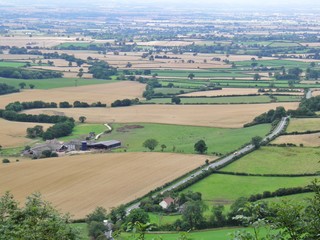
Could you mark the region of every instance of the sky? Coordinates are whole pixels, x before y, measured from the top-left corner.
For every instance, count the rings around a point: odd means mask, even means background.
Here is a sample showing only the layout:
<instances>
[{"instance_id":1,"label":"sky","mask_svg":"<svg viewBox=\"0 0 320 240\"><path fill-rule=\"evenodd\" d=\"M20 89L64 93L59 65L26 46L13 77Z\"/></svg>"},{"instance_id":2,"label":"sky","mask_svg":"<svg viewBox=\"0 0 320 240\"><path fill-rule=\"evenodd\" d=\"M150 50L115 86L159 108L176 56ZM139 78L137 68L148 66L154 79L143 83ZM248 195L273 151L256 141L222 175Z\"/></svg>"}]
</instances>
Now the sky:
<instances>
[{"instance_id":1,"label":"sky","mask_svg":"<svg viewBox=\"0 0 320 240\"><path fill-rule=\"evenodd\" d=\"M308 9L308 8L312 9L320 7L320 0L0 0L0 4L8 4L27 5L31 6L34 5L69 6L97 6L102 5L107 6L112 4L121 5L145 5L161 7L187 7L195 7L202 8L206 7L215 8L258 8L262 9L266 7L273 8L281 8L300 9L298 8Z\"/></svg>"}]
</instances>

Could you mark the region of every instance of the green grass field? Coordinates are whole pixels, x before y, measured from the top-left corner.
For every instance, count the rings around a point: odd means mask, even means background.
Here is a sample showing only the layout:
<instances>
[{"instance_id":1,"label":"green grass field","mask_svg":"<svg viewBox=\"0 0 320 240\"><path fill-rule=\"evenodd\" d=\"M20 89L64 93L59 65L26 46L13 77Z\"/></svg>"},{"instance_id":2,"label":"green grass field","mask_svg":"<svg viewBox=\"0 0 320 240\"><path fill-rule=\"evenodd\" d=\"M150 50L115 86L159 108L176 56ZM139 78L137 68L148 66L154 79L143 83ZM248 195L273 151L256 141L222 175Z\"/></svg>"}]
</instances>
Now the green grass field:
<instances>
[{"instance_id":1,"label":"green grass field","mask_svg":"<svg viewBox=\"0 0 320 240\"><path fill-rule=\"evenodd\" d=\"M154 213L149 213L150 221L150 223L154 223L158 225L159 226L167 224L171 224L175 222L177 219L181 219L181 215L166 215Z\"/></svg>"},{"instance_id":2,"label":"green grass field","mask_svg":"<svg viewBox=\"0 0 320 240\"><path fill-rule=\"evenodd\" d=\"M287 68L292 68L296 67L305 68L309 67L310 64L308 63L296 61L286 60L280 60L276 59L274 60L256 60L255 62L258 63L258 66L262 65L268 67L279 67L283 66ZM253 62L254 61L237 61L239 62L235 62L236 66L243 67L251 67L251 65Z\"/></svg>"},{"instance_id":3,"label":"green grass field","mask_svg":"<svg viewBox=\"0 0 320 240\"><path fill-rule=\"evenodd\" d=\"M285 42L287 41L280 42L276 41L274 42L273 42L268 46L273 47L297 47L302 46L298 43L294 42Z\"/></svg>"},{"instance_id":4,"label":"green grass field","mask_svg":"<svg viewBox=\"0 0 320 240\"><path fill-rule=\"evenodd\" d=\"M226 97L215 97L213 98L207 97L181 98L181 104L241 104L264 103L268 103L272 101L272 99L268 96L263 95L259 96L248 96ZM277 101L280 102L296 102L301 100L301 97L293 96L276 96ZM171 103L171 98L156 98L149 100L145 101L146 103L167 104Z\"/></svg>"},{"instance_id":5,"label":"green grass field","mask_svg":"<svg viewBox=\"0 0 320 240\"><path fill-rule=\"evenodd\" d=\"M320 166L319 162L320 158L320 148L292 147L261 147L260 149L249 154L245 156L231 164L222 169L225 171L240 172L258 174L296 174L311 173L315 173L320 171Z\"/></svg>"},{"instance_id":6,"label":"green grass field","mask_svg":"<svg viewBox=\"0 0 320 240\"><path fill-rule=\"evenodd\" d=\"M152 73L157 73L159 77L183 77L187 78L190 73L192 73L196 76L193 78L202 78L221 77L245 77L252 76L245 72L229 70L222 70L218 69L216 70L198 70L200 71L192 70L152 70Z\"/></svg>"},{"instance_id":7,"label":"green grass field","mask_svg":"<svg viewBox=\"0 0 320 240\"><path fill-rule=\"evenodd\" d=\"M4 61L0 61L0 67L22 67L27 63L25 62L14 62Z\"/></svg>"},{"instance_id":8,"label":"green grass field","mask_svg":"<svg viewBox=\"0 0 320 240\"><path fill-rule=\"evenodd\" d=\"M315 131L320 130L320 118L299 118L297 119L290 119L290 122L286 132L290 133L293 132L297 131L298 132Z\"/></svg>"},{"instance_id":9,"label":"green grass field","mask_svg":"<svg viewBox=\"0 0 320 240\"><path fill-rule=\"evenodd\" d=\"M156 93L169 94L180 94L182 90L184 92L182 93L187 93L192 91L191 89L183 88L168 88L162 87L164 88L154 88L154 92Z\"/></svg>"},{"instance_id":10,"label":"green grass field","mask_svg":"<svg viewBox=\"0 0 320 240\"><path fill-rule=\"evenodd\" d=\"M19 83L24 82L27 84L27 89L29 84L34 84L36 89L49 89L67 87L72 87L76 85L77 83L77 86L81 86L97 84L103 84L112 83L116 81L114 80L108 80L88 79L68 78L46 79L41 79L37 80L31 79L20 79L4 78L0 78L0 83L5 83L16 87L19 88Z\"/></svg>"},{"instance_id":11,"label":"green grass field","mask_svg":"<svg viewBox=\"0 0 320 240\"><path fill-rule=\"evenodd\" d=\"M214 174L183 190L185 192L190 190L194 192L198 192L202 193L203 200L207 201L212 204L215 203L229 204L231 203L241 196L248 197L252 194L256 194L261 193L261 194L265 191L274 191L280 188L293 187L302 187L310 184L314 177L258 177L238 176L230 175Z\"/></svg>"},{"instance_id":12,"label":"green grass field","mask_svg":"<svg viewBox=\"0 0 320 240\"><path fill-rule=\"evenodd\" d=\"M113 129L112 133L106 135L101 139L113 139L122 141L123 146L127 146L127 151L136 151L134 152L148 151L142 145L145 140L149 138L154 138L160 143L154 151L161 151L160 144L164 144L168 147L163 151L168 152L172 152L175 145L175 152L188 153L194 153L194 144L199 140L203 139L206 143L208 147L208 153L217 152L225 154L239 148L244 144L250 142L252 137L257 135L262 136L266 135L270 129L270 125L268 124L255 126L250 128L230 129L205 127L185 126L177 125L155 124L146 124L139 123L135 124L112 124ZM133 125L138 125L144 128L138 128L128 129Z\"/></svg>"},{"instance_id":13,"label":"green grass field","mask_svg":"<svg viewBox=\"0 0 320 240\"><path fill-rule=\"evenodd\" d=\"M102 124L77 124L73 130L72 134L66 137L60 138L59 139L59 140L66 141L73 139L81 139L85 140L85 137L89 135L90 132L94 132L96 135L103 132L107 130L107 128Z\"/></svg>"},{"instance_id":14,"label":"green grass field","mask_svg":"<svg viewBox=\"0 0 320 240\"><path fill-rule=\"evenodd\" d=\"M72 46L79 47L83 47L85 48L89 46L90 45L100 45L98 44L83 42L65 42L67 43L63 43L57 46L59 48L66 48Z\"/></svg>"}]
</instances>

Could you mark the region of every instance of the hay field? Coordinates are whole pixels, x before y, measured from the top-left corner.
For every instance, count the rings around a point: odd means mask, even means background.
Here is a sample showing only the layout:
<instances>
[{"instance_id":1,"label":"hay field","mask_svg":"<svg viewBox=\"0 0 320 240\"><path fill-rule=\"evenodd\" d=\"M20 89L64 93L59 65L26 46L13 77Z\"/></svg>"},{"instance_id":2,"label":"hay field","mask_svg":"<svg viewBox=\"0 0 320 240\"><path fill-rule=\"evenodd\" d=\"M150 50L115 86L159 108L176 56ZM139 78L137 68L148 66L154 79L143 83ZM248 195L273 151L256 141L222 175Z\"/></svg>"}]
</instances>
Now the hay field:
<instances>
[{"instance_id":1,"label":"hay field","mask_svg":"<svg viewBox=\"0 0 320 240\"><path fill-rule=\"evenodd\" d=\"M288 127L287 130L288 133L298 131L296 132L300 132L313 131L320 130L320 119L318 118L300 118L296 119L291 119Z\"/></svg>"},{"instance_id":2,"label":"hay field","mask_svg":"<svg viewBox=\"0 0 320 240\"><path fill-rule=\"evenodd\" d=\"M295 109L298 107L298 103L271 103L269 104L250 104L214 105L140 105L128 107L89 109L60 109L54 110L55 115L58 112L77 119L81 116L87 116L87 123L106 123L104 122L131 123L137 122L146 123L161 123L183 125L206 126L228 128L241 128L246 123L250 122L258 115L271 109L274 109L278 106L283 106L287 109ZM39 113L52 114L52 109L36 109L25 111L26 113L39 114Z\"/></svg>"},{"instance_id":3,"label":"hay field","mask_svg":"<svg viewBox=\"0 0 320 240\"><path fill-rule=\"evenodd\" d=\"M52 47L60 44L66 42L77 42L75 37L71 37L69 38L65 37L41 36L36 36L30 37L26 35L17 35L13 37L8 37L0 36L0 39L1 45L5 46L9 46L26 47L29 45L33 47L37 46L42 48L45 47ZM87 40L84 42L89 42L88 38L84 39Z\"/></svg>"},{"instance_id":4,"label":"hay field","mask_svg":"<svg viewBox=\"0 0 320 240\"><path fill-rule=\"evenodd\" d=\"M8 104L15 101L28 101L41 100L47 102L54 102L58 103L64 101L68 101L72 103L77 100L86 102L91 103L99 101L109 104L118 99L123 99L127 98L131 99L136 98L141 98L143 92L146 86L137 82L127 81L104 84L61 88L46 90L32 89L34 90L25 90L19 93L4 95L0 95L0 108L4 108Z\"/></svg>"},{"instance_id":5,"label":"hay field","mask_svg":"<svg viewBox=\"0 0 320 240\"><path fill-rule=\"evenodd\" d=\"M0 165L0 193L10 190L20 202L24 200L26 196L36 191L40 191L46 200L51 202L64 212L70 212L74 218L83 218L87 214L93 211L96 206L102 206L106 208L111 208L135 199L201 165L204 164L205 157L200 155L185 155L161 153L109 153L105 154L94 154L71 156L51 159L47 159Z\"/></svg>"},{"instance_id":6,"label":"hay field","mask_svg":"<svg viewBox=\"0 0 320 240\"><path fill-rule=\"evenodd\" d=\"M0 119L0 129L1 127L0 136L0 145L5 148L10 147L15 147L30 143L32 143L34 140L27 138L26 137L26 129L30 127L34 127L36 125L40 125L44 127L44 129L48 128L52 124L35 123L31 123L17 122L7 121L3 119Z\"/></svg>"},{"instance_id":7,"label":"hay field","mask_svg":"<svg viewBox=\"0 0 320 240\"><path fill-rule=\"evenodd\" d=\"M320 145L320 133L315 133L313 134L294 135L287 135L281 136L273 141L272 143L274 144L291 143L298 145L303 144L303 146L312 147L319 147Z\"/></svg>"},{"instance_id":8,"label":"hay field","mask_svg":"<svg viewBox=\"0 0 320 240\"><path fill-rule=\"evenodd\" d=\"M188 93L179 95L182 96L200 96L198 97L205 96L217 96L236 95L243 95L254 94L258 94L258 89L250 88L224 88L221 90L203 91Z\"/></svg>"}]
</instances>

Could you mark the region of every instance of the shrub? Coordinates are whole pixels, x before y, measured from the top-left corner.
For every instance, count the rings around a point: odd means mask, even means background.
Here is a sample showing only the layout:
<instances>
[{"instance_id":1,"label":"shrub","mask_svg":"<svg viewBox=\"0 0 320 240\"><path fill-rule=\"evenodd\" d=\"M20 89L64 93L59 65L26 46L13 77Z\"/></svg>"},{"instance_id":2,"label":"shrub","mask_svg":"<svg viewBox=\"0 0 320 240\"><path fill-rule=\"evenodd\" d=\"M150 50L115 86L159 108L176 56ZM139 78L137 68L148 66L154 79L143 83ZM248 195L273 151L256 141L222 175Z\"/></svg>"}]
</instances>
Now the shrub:
<instances>
[{"instance_id":1,"label":"shrub","mask_svg":"<svg viewBox=\"0 0 320 240\"><path fill-rule=\"evenodd\" d=\"M4 159L3 158L2 163L6 163L4 164L9 163L10 163L10 160L8 159Z\"/></svg>"}]
</instances>

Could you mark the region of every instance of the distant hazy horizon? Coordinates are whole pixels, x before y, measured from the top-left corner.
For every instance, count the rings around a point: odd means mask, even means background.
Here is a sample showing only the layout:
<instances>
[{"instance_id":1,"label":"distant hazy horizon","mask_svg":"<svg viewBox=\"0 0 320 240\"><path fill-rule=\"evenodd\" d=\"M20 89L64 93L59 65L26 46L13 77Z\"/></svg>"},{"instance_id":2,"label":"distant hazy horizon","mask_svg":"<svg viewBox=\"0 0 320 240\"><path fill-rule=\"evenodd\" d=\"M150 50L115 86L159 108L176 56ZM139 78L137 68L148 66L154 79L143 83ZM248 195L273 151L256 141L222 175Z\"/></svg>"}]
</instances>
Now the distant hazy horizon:
<instances>
[{"instance_id":1,"label":"distant hazy horizon","mask_svg":"<svg viewBox=\"0 0 320 240\"><path fill-rule=\"evenodd\" d=\"M176 8L180 6L181 8L185 9L189 7L206 8L214 8L231 9L235 8L250 9L274 10L301 9L310 9L315 10L315 8L320 8L320 0L292 0L288 1L270 0L261 2L256 0L196 0L198 1L190 0L121 0L91 0L90 2L87 0L68 0L68 3L64 0L50 0L52 1L44 0L0 0L0 5L31 6L37 6L41 5L54 7L55 6L59 7L66 6L66 7L73 6L77 7L86 6L90 6L94 7L99 6L128 6L133 5L144 6L148 6L152 5L158 8L165 7L165 8L172 7Z\"/></svg>"}]
</instances>

